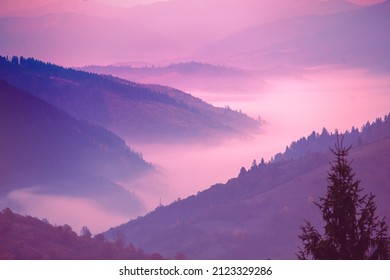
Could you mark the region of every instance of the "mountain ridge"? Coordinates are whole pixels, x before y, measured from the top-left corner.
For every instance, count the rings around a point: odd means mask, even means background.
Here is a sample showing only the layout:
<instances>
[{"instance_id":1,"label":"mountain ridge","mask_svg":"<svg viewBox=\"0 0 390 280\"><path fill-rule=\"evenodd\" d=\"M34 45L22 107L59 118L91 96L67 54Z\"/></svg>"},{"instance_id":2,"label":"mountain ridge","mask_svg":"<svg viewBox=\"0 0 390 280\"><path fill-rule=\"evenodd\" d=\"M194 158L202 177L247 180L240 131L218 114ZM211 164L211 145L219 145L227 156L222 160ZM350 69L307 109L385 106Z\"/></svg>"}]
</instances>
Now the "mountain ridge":
<instances>
[{"instance_id":1,"label":"mountain ridge","mask_svg":"<svg viewBox=\"0 0 390 280\"><path fill-rule=\"evenodd\" d=\"M224 184L215 184L208 189L166 206L161 206L145 216L111 229L104 234L110 239L115 233L146 249L152 248L169 257L181 252L191 259L294 259L298 244L299 226L306 220L312 221L315 226L322 226L320 212L314 203L326 190L326 174L333 159L328 144L337 138L337 134L316 134L300 144L308 147L296 158L290 156L292 150L302 151L295 143L289 149L281 156L267 163L261 160L259 164L254 162L250 169L242 168L238 176L229 180ZM389 185L387 170L390 166L389 156L390 138L390 115L369 125L365 125L363 132L352 131L345 134L346 145L355 144L349 157L353 159L352 166L356 173L356 178L361 179L364 193L371 192L377 196L378 212L380 216L388 216L390 212L387 202ZM312 147L312 143L321 144L328 152L314 150L309 153L305 153ZM329 141L323 141L323 137L333 139Z\"/></svg>"},{"instance_id":2,"label":"mountain ridge","mask_svg":"<svg viewBox=\"0 0 390 280\"><path fill-rule=\"evenodd\" d=\"M167 87L138 84L110 76L104 76L60 67L53 64L44 63L34 59L15 58L14 63L3 57L0 64L0 78L6 79L10 83L29 91L34 95L63 110L75 117L106 128L112 131L126 140L159 141L178 141L196 139L209 139L229 136L240 137L259 132L260 123L244 114L232 110L228 108L218 108L206 103L200 99L180 91Z\"/></svg>"}]
</instances>

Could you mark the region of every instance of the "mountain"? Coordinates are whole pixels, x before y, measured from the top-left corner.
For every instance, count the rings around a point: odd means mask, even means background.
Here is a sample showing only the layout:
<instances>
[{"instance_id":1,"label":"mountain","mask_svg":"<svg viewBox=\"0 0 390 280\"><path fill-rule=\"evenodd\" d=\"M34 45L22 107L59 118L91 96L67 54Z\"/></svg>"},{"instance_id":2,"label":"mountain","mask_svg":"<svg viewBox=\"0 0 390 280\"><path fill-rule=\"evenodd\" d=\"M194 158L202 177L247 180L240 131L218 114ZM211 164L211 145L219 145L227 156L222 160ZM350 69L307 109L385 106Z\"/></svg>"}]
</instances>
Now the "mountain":
<instances>
[{"instance_id":1,"label":"mountain","mask_svg":"<svg viewBox=\"0 0 390 280\"><path fill-rule=\"evenodd\" d=\"M32 5L25 4L26 9L20 9L0 18L0 50L1 54L30 56L68 66L80 66L94 64L111 64L121 61L135 61L142 60L154 63L164 61L172 62L189 55L203 46L222 39L232 33L254 25L293 16L309 14L321 14L352 9L356 6L348 2L340 0L325 1L309 0L268 0L264 1L248 0L186 0L160 1L147 5L140 5L129 8L120 8L102 4L92 1L74 1L57 1L34 9Z\"/></svg>"},{"instance_id":2,"label":"mountain","mask_svg":"<svg viewBox=\"0 0 390 280\"><path fill-rule=\"evenodd\" d=\"M218 108L204 102L198 98L172 88L153 85L142 85L123 80L110 76L102 76L90 73L65 68L33 59L20 58L15 57L10 61L3 57L0 62L0 78L31 93L35 96L65 111L74 117L108 129L126 140L155 142L193 140L212 140L228 136L242 137L259 131L260 123L244 114L232 110L228 108Z\"/></svg>"},{"instance_id":3,"label":"mountain","mask_svg":"<svg viewBox=\"0 0 390 280\"><path fill-rule=\"evenodd\" d=\"M82 234L78 236L69 225L55 226L49 224L47 220L42 220L29 216L23 216L12 212L9 208L5 208L0 213L0 260L64 260L121 259L131 260L162 259L162 256L156 253L152 254L146 254L130 245L124 247L119 240L114 243L106 241L102 235L92 236L88 228L83 228Z\"/></svg>"},{"instance_id":4,"label":"mountain","mask_svg":"<svg viewBox=\"0 0 390 280\"><path fill-rule=\"evenodd\" d=\"M79 68L81 70L100 74L111 75L139 83L144 83L148 84L153 83L172 87L191 92L200 90L206 92L214 91L221 92L228 90L236 93L240 88L245 89L254 83L254 77L248 72L241 69L192 61L188 62L175 63L164 66L157 67L157 66L136 67L125 65L96 66L92 65ZM255 83L260 84L263 82L259 79L256 79Z\"/></svg>"},{"instance_id":5,"label":"mountain","mask_svg":"<svg viewBox=\"0 0 390 280\"><path fill-rule=\"evenodd\" d=\"M79 69L81 70L94 72L107 75L111 74L117 77L120 77L132 81L140 77L140 78L154 76L160 76L175 73L183 75L193 75L206 76L210 75L214 78L220 76L236 76L245 75L242 69L230 68L218 65L214 65L192 61L190 62L175 63L164 66L157 67L153 66L147 67L136 67L121 65L98 66L94 65L81 67Z\"/></svg>"},{"instance_id":6,"label":"mountain","mask_svg":"<svg viewBox=\"0 0 390 280\"><path fill-rule=\"evenodd\" d=\"M1 158L0 169L0 197L6 200L13 191L30 191L37 194L62 195L72 197L80 197L90 199L109 211L124 213L143 213L143 204L135 194L127 190L115 182L125 182L139 177L149 172L154 172L154 167L143 160L141 156L127 147L124 141L106 129L74 119L65 112L58 109L22 90L0 79L0 154Z\"/></svg>"},{"instance_id":7,"label":"mountain","mask_svg":"<svg viewBox=\"0 0 390 280\"><path fill-rule=\"evenodd\" d=\"M238 177L230 180L225 184L217 184L204 191L166 206L161 206L145 216L111 229L104 234L109 238L115 235L120 235L146 250L157 250L167 257L173 256L179 251L191 259L295 259L299 244L299 227L307 220L311 221L316 228L322 227L321 212L314 203L326 193L327 173L334 158L329 150L334 145L337 135L324 133L315 134L300 140L299 144L293 143L278 159L265 163L262 159L258 165L255 161L249 170L242 168ZM390 196L390 184L388 171L390 167L390 115L371 124L365 125L361 132L355 130L344 134L346 146L350 143L354 144L350 154L353 169L356 173L356 178L361 180L361 186L365 193L371 192L375 195L379 217L389 216L390 210L388 203ZM317 151L312 148L322 146L322 151Z\"/></svg>"},{"instance_id":8,"label":"mountain","mask_svg":"<svg viewBox=\"0 0 390 280\"><path fill-rule=\"evenodd\" d=\"M386 1L380 4L333 14L319 15L307 15L284 19L270 23L262 24L234 34L221 41L203 48L198 51L194 58L200 61L210 61L214 63L223 63L240 67L248 67L258 69L266 69L274 67L289 67L294 68L324 65L339 65L347 67L354 67L388 71L390 63L387 51L390 46L390 31L384 27L389 25L390 2Z\"/></svg>"}]
</instances>

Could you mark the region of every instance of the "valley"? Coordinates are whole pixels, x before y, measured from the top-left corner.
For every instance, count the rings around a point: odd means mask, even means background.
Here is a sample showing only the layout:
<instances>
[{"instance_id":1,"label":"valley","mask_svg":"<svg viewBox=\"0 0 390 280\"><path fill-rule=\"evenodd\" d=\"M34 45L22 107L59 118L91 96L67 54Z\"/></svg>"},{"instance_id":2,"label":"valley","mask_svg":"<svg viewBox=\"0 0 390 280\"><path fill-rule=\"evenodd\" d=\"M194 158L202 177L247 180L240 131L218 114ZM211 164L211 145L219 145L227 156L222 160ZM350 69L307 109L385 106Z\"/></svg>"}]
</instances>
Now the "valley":
<instances>
[{"instance_id":1,"label":"valley","mask_svg":"<svg viewBox=\"0 0 390 280\"><path fill-rule=\"evenodd\" d=\"M376 197L378 217L388 216L390 139L390 63L388 52L390 45L390 0L380 0L165 0L11 1L0 1L0 155L0 258L23 259L127 259L295 259L298 250L300 226L306 219L322 230L321 214L315 203L326 193L328 172L334 159L330 150L340 138L346 146L352 145L349 158L365 192L372 192Z\"/></svg>"}]
</instances>

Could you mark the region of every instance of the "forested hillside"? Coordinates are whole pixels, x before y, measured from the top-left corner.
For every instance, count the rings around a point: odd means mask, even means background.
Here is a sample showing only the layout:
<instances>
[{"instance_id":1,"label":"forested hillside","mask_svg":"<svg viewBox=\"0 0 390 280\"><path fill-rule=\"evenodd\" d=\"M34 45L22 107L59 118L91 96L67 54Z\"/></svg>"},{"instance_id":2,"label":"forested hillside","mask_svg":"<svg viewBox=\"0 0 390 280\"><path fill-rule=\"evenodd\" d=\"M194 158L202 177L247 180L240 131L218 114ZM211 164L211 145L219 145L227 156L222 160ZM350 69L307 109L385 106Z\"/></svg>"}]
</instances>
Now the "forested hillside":
<instances>
[{"instance_id":1,"label":"forested hillside","mask_svg":"<svg viewBox=\"0 0 390 280\"><path fill-rule=\"evenodd\" d=\"M0 198L6 198L12 191L29 189L34 192L44 194L66 195L73 197L83 197L101 202L101 206L114 211L137 212L142 211L143 206L136 196L115 182L133 179L146 173L156 171L151 164L144 161L141 155L131 150L122 139L105 129L75 119L64 112L0 79L0 153L1 157L0 168Z\"/></svg>"},{"instance_id":2,"label":"forested hillside","mask_svg":"<svg viewBox=\"0 0 390 280\"><path fill-rule=\"evenodd\" d=\"M159 253L147 254L131 245L125 245L120 238L113 242L108 242L101 234L93 236L88 228L84 227L80 236L75 233L69 225L57 226L53 226L46 220L42 220L29 216L24 216L14 213L8 207L0 212L0 259L23 260L81 260L86 259L90 260L99 259L124 259L128 260L139 259L163 259Z\"/></svg>"},{"instance_id":3,"label":"forested hillside","mask_svg":"<svg viewBox=\"0 0 390 280\"><path fill-rule=\"evenodd\" d=\"M9 83L28 92L52 105L65 111L72 116L106 128L127 140L138 140L154 142L171 141L177 142L186 139L208 140L226 136L241 136L258 132L260 127L260 123L244 114L227 108L218 108L206 103L200 99L175 89L166 87L145 85L138 84L110 76L104 76L62 67L34 59L13 56L10 60L5 57L0 57L0 79L4 79Z\"/></svg>"},{"instance_id":4,"label":"forested hillside","mask_svg":"<svg viewBox=\"0 0 390 280\"><path fill-rule=\"evenodd\" d=\"M260 160L260 164L254 163L249 170L242 168L238 177L230 179L226 184L217 184L204 191L166 206L160 207L147 215L112 229L105 233L110 239L117 234L122 235L135 244L147 250L153 248L168 256L172 256L181 251L190 259L294 259L299 245L298 235L300 226L304 220L311 220L316 227L321 227L320 211L314 203L325 193L327 184L327 171L332 158L329 148L334 146L335 134L321 137L314 132L314 136L300 140L301 150L291 145L292 156L287 153L277 156L275 160L268 162ZM390 144L389 115L383 119L378 119L374 124L366 124L362 132L355 131L359 145L353 146L350 155L352 166L366 193L371 192L376 196L379 217L390 216L390 208L388 204L390 183L388 176L390 165ZM345 133L345 144L351 143L354 134ZM321 147L321 149L308 152L310 147ZM340 139L344 136L339 134Z\"/></svg>"}]
</instances>

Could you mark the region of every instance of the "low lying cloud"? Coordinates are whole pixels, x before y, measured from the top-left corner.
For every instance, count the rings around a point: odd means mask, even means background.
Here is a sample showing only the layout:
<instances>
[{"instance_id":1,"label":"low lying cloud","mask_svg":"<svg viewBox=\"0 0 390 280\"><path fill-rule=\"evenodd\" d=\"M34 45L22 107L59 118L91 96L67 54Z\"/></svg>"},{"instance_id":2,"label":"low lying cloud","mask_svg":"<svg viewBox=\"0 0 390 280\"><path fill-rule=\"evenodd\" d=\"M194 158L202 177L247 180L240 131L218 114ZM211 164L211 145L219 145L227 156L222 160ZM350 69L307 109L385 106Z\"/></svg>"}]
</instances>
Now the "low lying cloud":
<instances>
[{"instance_id":1,"label":"low lying cloud","mask_svg":"<svg viewBox=\"0 0 390 280\"><path fill-rule=\"evenodd\" d=\"M56 194L52 195L39 193L33 189L26 189L11 192L0 204L2 207L12 205L14 210L20 213L48 219L53 224L70 224L77 233L84 224L94 233L100 232L155 209L161 203L166 205L180 198L185 198L207 188L216 183L224 183L231 178L237 176L242 166L250 168L254 158L258 163L262 157L267 161L276 153L281 152L293 141L308 135L314 130L320 132L324 126L330 131L337 129L344 131L354 126L359 127L368 121L373 121L377 118L389 113L390 95L390 77L386 74L376 74L360 70L330 68L308 69L299 76L293 77L267 77L267 87L243 93L229 92L217 96L212 92L207 93L203 92L201 97L207 101L219 106L229 105L234 109L241 109L254 117L259 115L269 123L264 126L261 134L255 136L251 139L232 139L212 144L197 143L187 144L165 144L127 143L134 149L141 152L146 160L156 165L159 170L159 174L149 174L128 182L117 182L133 195L135 200L140 200L140 204L133 210L125 212L119 207L109 208L123 195L119 192L112 201L99 201L99 197L82 198ZM124 197L119 203L127 205Z\"/></svg>"},{"instance_id":2,"label":"low lying cloud","mask_svg":"<svg viewBox=\"0 0 390 280\"><path fill-rule=\"evenodd\" d=\"M5 204L15 209L18 213L33 216L42 219L47 219L51 224L62 225L69 224L77 234L83 226L87 226L94 235L108 229L110 226L116 226L129 220L129 217L111 213L98 205L95 201L89 199L55 195L39 194L32 189L22 189L11 192L0 204Z\"/></svg>"}]
</instances>

